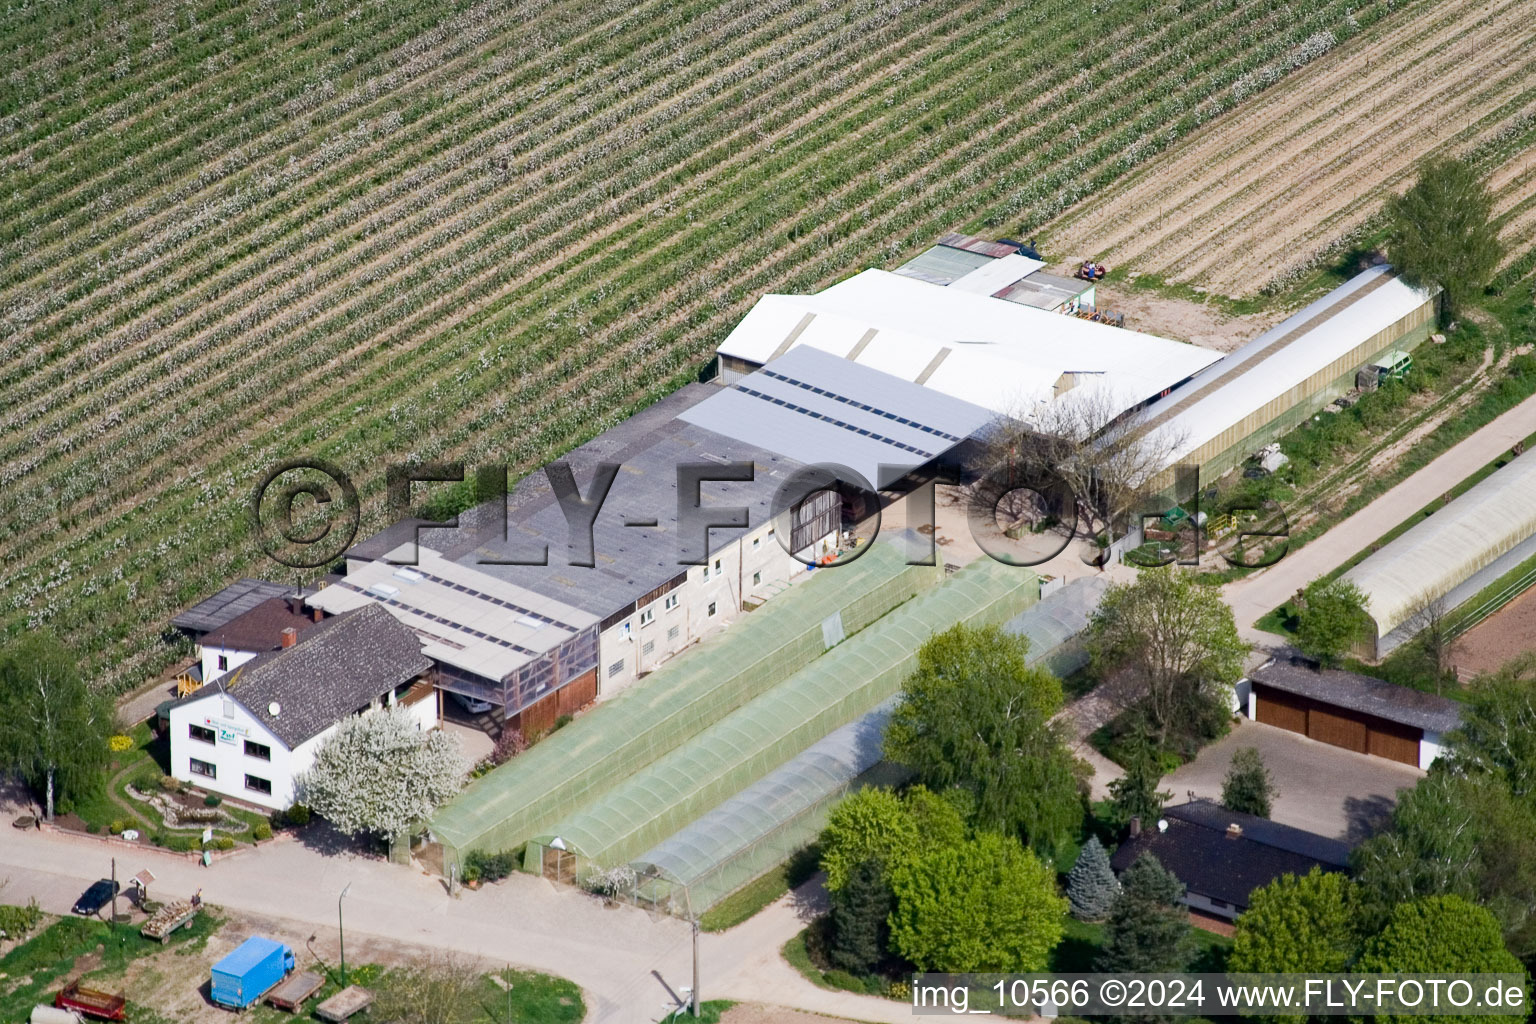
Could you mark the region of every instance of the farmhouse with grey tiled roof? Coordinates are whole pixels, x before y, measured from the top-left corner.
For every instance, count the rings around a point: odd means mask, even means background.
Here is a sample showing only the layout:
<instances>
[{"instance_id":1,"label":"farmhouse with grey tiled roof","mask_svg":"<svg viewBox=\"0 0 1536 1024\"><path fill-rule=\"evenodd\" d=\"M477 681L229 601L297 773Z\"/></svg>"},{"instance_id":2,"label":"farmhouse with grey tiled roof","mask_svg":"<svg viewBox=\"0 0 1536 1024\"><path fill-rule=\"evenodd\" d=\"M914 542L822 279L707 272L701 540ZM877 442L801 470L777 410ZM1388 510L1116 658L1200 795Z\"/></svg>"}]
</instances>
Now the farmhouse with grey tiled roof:
<instances>
[{"instance_id":1,"label":"farmhouse with grey tiled roof","mask_svg":"<svg viewBox=\"0 0 1536 1024\"><path fill-rule=\"evenodd\" d=\"M343 719L360 712L398 704L410 707L420 729L435 726L440 718L439 700L430 680L432 662L422 653L419 639L381 606L369 605L318 623L301 635L290 634L285 646L262 654L227 675L209 683L171 706L168 712L173 775L203 788L264 806L285 807L293 802L293 779L313 762L315 750Z\"/></svg>"}]
</instances>

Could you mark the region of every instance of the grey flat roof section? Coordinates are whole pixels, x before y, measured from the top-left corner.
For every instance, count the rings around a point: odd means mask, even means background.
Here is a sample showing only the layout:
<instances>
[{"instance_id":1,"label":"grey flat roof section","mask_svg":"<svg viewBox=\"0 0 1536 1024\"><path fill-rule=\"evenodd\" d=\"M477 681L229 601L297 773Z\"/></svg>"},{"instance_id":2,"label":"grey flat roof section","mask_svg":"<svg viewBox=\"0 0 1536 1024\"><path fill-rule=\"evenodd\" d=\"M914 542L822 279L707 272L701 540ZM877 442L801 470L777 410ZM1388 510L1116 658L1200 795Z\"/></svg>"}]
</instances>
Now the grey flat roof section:
<instances>
[{"instance_id":1,"label":"grey flat roof section","mask_svg":"<svg viewBox=\"0 0 1536 1024\"><path fill-rule=\"evenodd\" d=\"M421 544L466 567L602 617L621 610L688 570L679 560L677 475L681 464L753 463L753 481L709 481L703 484L701 502L705 508L747 507L749 531L770 520L778 489L802 466L778 454L688 423L678 415L721 391L717 386L695 383L687 386L606 431L559 459L570 464L583 494L587 494L598 463L619 463L621 467L593 525L595 567L572 566L568 561L568 524L542 469L518 481L508 497L506 523L499 522L495 502L479 506L461 515L459 529L428 529L421 533ZM411 538L418 520L404 520L353 547L347 555L355 559L380 559ZM536 556L540 545L548 545L548 565L508 565L483 562ZM745 531L718 527L709 531L711 552L717 551ZM625 526L626 521L656 520L657 526Z\"/></svg>"},{"instance_id":2,"label":"grey flat roof section","mask_svg":"<svg viewBox=\"0 0 1536 1024\"><path fill-rule=\"evenodd\" d=\"M1453 700L1357 674L1334 669L1315 669L1287 661L1275 660L1250 673L1250 679L1257 684L1342 707L1389 721L1443 734L1461 725L1460 705Z\"/></svg>"},{"instance_id":3,"label":"grey flat roof section","mask_svg":"<svg viewBox=\"0 0 1536 1024\"><path fill-rule=\"evenodd\" d=\"M1338 867L1348 867L1350 847L1343 841L1249 814L1230 810L1211 800L1194 800L1182 804L1165 807L1163 816L1199 824L1224 834L1230 824L1239 824L1246 839Z\"/></svg>"},{"instance_id":4,"label":"grey flat roof section","mask_svg":"<svg viewBox=\"0 0 1536 1024\"><path fill-rule=\"evenodd\" d=\"M217 629L273 598L279 598L296 592L297 588L270 581L252 578L241 578L171 619L173 627L193 632L204 633Z\"/></svg>"},{"instance_id":5,"label":"grey flat roof section","mask_svg":"<svg viewBox=\"0 0 1536 1024\"><path fill-rule=\"evenodd\" d=\"M939 285L946 286L976 269L990 263L997 257L960 248L939 244L930 248L923 253L899 267L894 273Z\"/></svg>"},{"instance_id":6,"label":"grey flat roof section","mask_svg":"<svg viewBox=\"0 0 1536 1024\"><path fill-rule=\"evenodd\" d=\"M854 469L877 489L893 481L880 479L880 465L916 468L944 454L992 420L994 415L983 408L806 345L792 350L681 415L683 419L748 444L772 450L801 464L832 463Z\"/></svg>"}]
</instances>

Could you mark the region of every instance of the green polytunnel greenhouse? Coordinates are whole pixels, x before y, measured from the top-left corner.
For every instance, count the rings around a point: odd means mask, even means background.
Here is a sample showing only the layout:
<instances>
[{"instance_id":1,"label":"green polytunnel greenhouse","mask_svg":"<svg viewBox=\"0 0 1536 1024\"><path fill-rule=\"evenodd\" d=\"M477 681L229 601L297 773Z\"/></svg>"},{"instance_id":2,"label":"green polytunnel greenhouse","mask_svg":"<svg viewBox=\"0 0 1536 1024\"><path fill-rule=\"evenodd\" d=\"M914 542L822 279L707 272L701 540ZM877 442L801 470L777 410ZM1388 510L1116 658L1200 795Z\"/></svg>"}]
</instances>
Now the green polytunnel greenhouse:
<instances>
[{"instance_id":1,"label":"green polytunnel greenhouse","mask_svg":"<svg viewBox=\"0 0 1536 1024\"><path fill-rule=\"evenodd\" d=\"M906 565L902 544L880 542L848 565L817 570L718 634L684 652L610 702L601 704L537 743L515 759L474 782L433 816L429 827L445 849L445 867L471 848L492 851L515 849L550 826L818 658L829 645L864 628L915 595L944 581L941 567Z\"/></svg>"},{"instance_id":2,"label":"green polytunnel greenhouse","mask_svg":"<svg viewBox=\"0 0 1536 1024\"><path fill-rule=\"evenodd\" d=\"M1030 664L1042 663L1057 676L1066 676L1083 667L1090 659L1080 637L1110 584L1104 576L1084 576L1050 592L1037 603L1003 625L1004 632L1025 636L1030 641L1027 659Z\"/></svg>"},{"instance_id":3,"label":"green polytunnel greenhouse","mask_svg":"<svg viewBox=\"0 0 1536 1024\"><path fill-rule=\"evenodd\" d=\"M908 773L880 759L884 731L898 698L892 697L871 712L842 727L639 856L634 864L637 901L675 913L701 912L814 841L825 824L830 807L851 789L867 784L894 785Z\"/></svg>"},{"instance_id":4,"label":"green polytunnel greenhouse","mask_svg":"<svg viewBox=\"0 0 1536 1024\"><path fill-rule=\"evenodd\" d=\"M943 586L922 593L766 692L560 820L526 847L525 869L547 870L546 847L552 854L558 878L589 868L609 869L632 861L651 846L756 781L841 726L870 711L896 693L915 667L918 649L930 636L958 624L1000 624L1039 599L1039 578L1031 571L982 558L948 579Z\"/></svg>"}]
</instances>

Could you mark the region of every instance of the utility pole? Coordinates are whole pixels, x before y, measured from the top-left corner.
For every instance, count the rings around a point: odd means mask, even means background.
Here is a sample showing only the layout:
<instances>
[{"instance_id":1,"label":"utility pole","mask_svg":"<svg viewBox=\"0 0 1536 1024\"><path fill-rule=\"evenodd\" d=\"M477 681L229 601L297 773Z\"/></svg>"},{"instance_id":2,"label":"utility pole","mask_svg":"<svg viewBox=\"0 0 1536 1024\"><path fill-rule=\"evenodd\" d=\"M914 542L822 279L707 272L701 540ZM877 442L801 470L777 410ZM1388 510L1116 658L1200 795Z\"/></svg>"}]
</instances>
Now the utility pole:
<instances>
[{"instance_id":1,"label":"utility pole","mask_svg":"<svg viewBox=\"0 0 1536 1024\"><path fill-rule=\"evenodd\" d=\"M338 897L338 924L340 963L341 985L343 989L347 987L347 979L344 949L344 934L342 912L342 901L350 889L350 881L343 889Z\"/></svg>"},{"instance_id":2,"label":"utility pole","mask_svg":"<svg viewBox=\"0 0 1536 1024\"><path fill-rule=\"evenodd\" d=\"M688 886L684 885L685 907L691 924L692 936L693 975L692 989L690 994L692 1016L696 1018L700 1017L699 970L699 940L700 930L698 917L694 914L691 908L691 896Z\"/></svg>"}]
</instances>

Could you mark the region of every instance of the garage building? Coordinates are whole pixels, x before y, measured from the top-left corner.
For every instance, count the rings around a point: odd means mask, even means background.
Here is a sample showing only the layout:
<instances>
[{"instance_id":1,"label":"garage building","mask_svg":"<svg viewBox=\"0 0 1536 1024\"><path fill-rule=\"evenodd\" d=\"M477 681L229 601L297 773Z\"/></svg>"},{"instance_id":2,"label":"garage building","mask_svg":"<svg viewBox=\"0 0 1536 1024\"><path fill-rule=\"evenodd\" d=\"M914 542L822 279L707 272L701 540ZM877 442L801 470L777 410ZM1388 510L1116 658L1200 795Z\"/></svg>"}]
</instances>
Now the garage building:
<instances>
[{"instance_id":1,"label":"garage building","mask_svg":"<svg viewBox=\"0 0 1536 1024\"><path fill-rule=\"evenodd\" d=\"M1247 713L1254 721L1295 732L1342 748L1427 769L1441 752L1444 736L1460 724L1460 708L1456 701L1349 672L1315 667L1315 663L1300 659L1272 660L1251 674Z\"/></svg>"}]
</instances>

